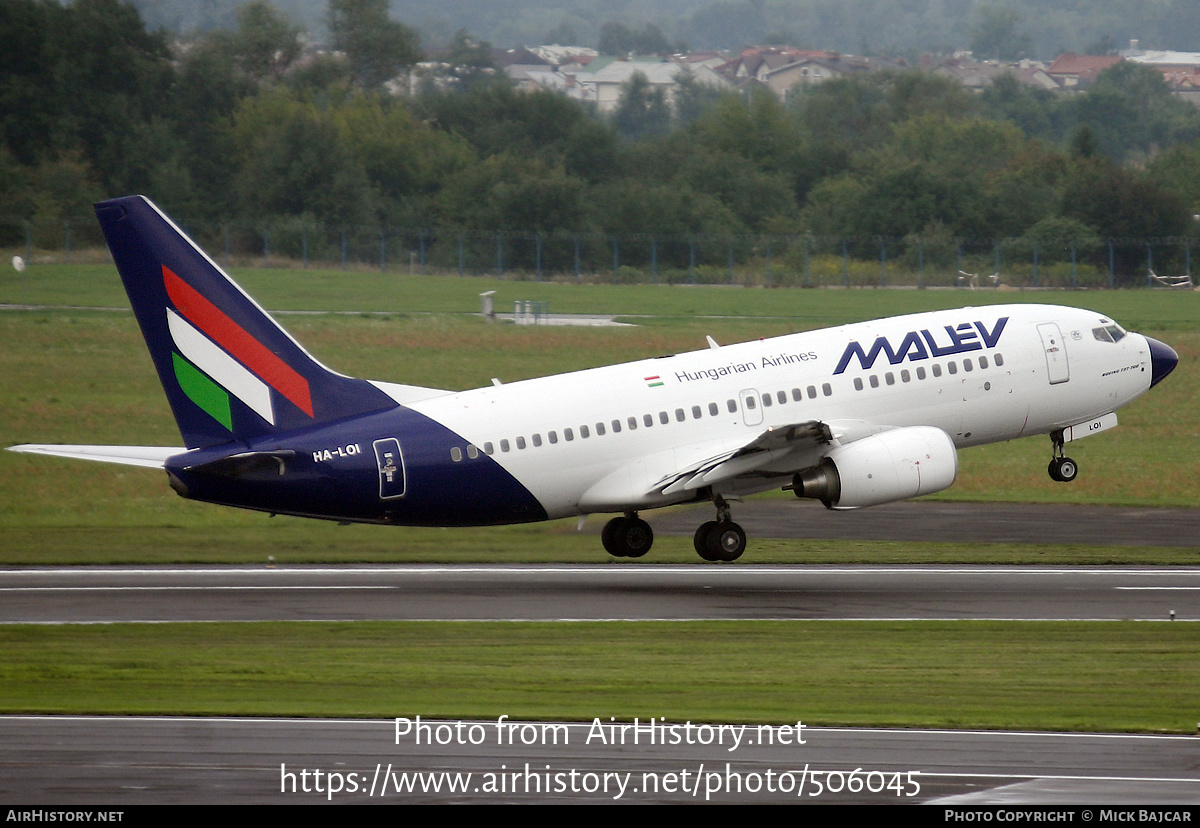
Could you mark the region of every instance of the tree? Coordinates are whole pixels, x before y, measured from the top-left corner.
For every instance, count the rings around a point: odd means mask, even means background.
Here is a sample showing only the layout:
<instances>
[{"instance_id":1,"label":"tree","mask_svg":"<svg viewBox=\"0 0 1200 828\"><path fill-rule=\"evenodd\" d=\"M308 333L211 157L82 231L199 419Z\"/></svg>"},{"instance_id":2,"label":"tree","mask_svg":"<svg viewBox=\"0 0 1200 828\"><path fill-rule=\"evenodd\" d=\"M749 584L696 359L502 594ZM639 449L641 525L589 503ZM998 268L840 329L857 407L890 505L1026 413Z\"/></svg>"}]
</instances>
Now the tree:
<instances>
[{"instance_id":1,"label":"tree","mask_svg":"<svg viewBox=\"0 0 1200 828\"><path fill-rule=\"evenodd\" d=\"M1032 42L1028 33L1017 31L1022 16L1015 9L1002 7L988 3L978 7L981 19L978 25L971 30L971 48L977 57L995 60L1014 60L1032 53Z\"/></svg>"},{"instance_id":2,"label":"tree","mask_svg":"<svg viewBox=\"0 0 1200 828\"><path fill-rule=\"evenodd\" d=\"M652 85L642 72L634 72L622 86L619 101L613 117L618 133L623 137L630 140L637 140L651 136L665 134L670 128L670 110L663 90Z\"/></svg>"},{"instance_id":3,"label":"tree","mask_svg":"<svg viewBox=\"0 0 1200 828\"><path fill-rule=\"evenodd\" d=\"M418 35L413 29L388 17L388 0L330 0L328 21L335 48L344 52L350 61L353 73L363 88L374 90L396 77L402 70L415 64L421 57Z\"/></svg>"},{"instance_id":4,"label":"tree","mask_svg":"<svg viewBox=\"0 0 1200 828\"><path fill-rule=\"evenodd\" d=\"M253 0L238 10L238 29L232 39L233 51L237 56L242 69L247 75L258 80L270 78L279 79L287 68L301 53L300 39L301 27L293 25L266 0Z\"/></svg>"}]
</instances>

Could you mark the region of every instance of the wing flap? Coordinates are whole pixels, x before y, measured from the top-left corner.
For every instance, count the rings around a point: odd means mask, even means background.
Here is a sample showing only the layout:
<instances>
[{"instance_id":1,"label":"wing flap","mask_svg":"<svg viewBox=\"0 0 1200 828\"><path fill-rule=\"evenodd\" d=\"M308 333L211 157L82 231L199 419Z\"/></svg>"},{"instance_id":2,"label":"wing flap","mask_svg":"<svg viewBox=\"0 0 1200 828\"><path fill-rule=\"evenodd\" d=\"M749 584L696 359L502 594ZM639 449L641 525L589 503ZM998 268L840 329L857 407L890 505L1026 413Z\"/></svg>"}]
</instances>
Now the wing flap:
<instances>
[{"instance_id":1,"label":"wing flap","mask_svg":"<svg viewBox=\"0 0 1200 828\"><path fill-rule=\"evenodd\" d=\"M832 442L833 435L829 426L819 420L766 429L749 442L715 454L693 463L659 480L653 488L667 496L696 489L751 472L777 460L798 449L804 450L820 444Z\"/></svg>"},{"instance_id":2,"label":"wing flap","mask_svg":"<svg viewBox=\"0 0 1200 828\"><path fill-rule=\"evenodd\" d=\"M24 444L8 448L15 452L56 456L152 468L164 468L166 460L170 457L186 452L186 448L178 447L130 446L81 445Z\"/></svg>"}]
</instances>

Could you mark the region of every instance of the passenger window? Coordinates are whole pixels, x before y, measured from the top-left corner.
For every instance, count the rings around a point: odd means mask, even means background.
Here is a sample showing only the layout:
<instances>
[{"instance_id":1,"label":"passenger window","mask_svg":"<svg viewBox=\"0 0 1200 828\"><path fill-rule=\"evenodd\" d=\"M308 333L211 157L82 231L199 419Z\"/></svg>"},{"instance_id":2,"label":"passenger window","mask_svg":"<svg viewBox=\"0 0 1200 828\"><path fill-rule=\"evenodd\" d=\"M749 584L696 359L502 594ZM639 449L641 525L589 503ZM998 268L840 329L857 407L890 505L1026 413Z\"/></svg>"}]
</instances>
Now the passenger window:
<instances>
[{"instance_id":1,"label":"passenger window","mask_svg":"<svg viewBox=\"0 0 1200 828\"><path fill-rule=\"evenodd\" d=\"M659 415L659 419L660 423L664 425L669 423L669 414L665 411L660 411Z\"/></svg>"},{"instance_id":2,"label":"passenger window","mask_svg":"<svg viewBox=\"0 0 1200 828\"><path fill-rule=\"evenodd\" d=\"M875 388L879 388L879 378L875 375L871 375L869 378L870 387Z\"/></svg>"},{"instance_id":3,"label":"passenger window","mask_svg":"<svg viewBox=\"0 0 1200 828\"><path fill-rule=\"evenodd\" d=\"M861 391L864 387L861 377L854 377L854 384L855 390Z\"/></svg>"},{"instance_id":4,"label":"passenger window","mask_svg":"<svg viewBox=\"0 0 1200 828\"><path fill-rule=\"evenodd\" d=\"M455 446L450 449L450 454L453 462L460 462L462 459L462 451L459 447Z\"/></svg>"},{"instance_id":5,"label":"passenger window","mask_svg":"<svg viewBox=\"0 0 1200 828\"><path fill-rule=\"evenodd\" d=\"M548 439L551 444L557 444L558 440L557 432L552 430L548 434Z\"/></svg>"},{"instance_id":6,"label":"passenger window","mask_svg":"<svg viewBox=\"0 0 1200 828\"><path fill-rule=\"evenodd\" d=\"M573 429L568 427L564 429L564 437L567 442L574 441L574 434Z\"/></svg>"},{"instance_id":7,"label":"passenger window","mask_svg":"<svg viewBox=\"0 0 1200 828\"><path fill-rule=\"evenodd\" d=\"M948 364L948 373L954 376L957 372L957 363L952 360Z\"/></svg>"},{"instance_id":8,"label":"passenger window","mask_svg":"<svg viewBox=\"0 0 1200 828\"><path fill-rule=\"evenodd\" d=\"M979 356L979 367L982 369L987 369L989 364L986 356Z\"/></svg>"},{"instance_id":9,"label":"passenger window","mask_svg":"<svg viewBox=\"0 0 1200 828\"><path fill-rule=\"evenodd\" d=\"M787 401L787 396L786 392L781 390L777 392L777 401L781 404L785 404Z\"/></svg>"},{"instance_id":10,"label":"passenger window","mask_svg":"<svg viewBox=\"0 0 1200 828\"><path fill-rule=\"evenodd\" d=\"M630 430L635 430L637 427L637 418L633 416L627 417L627 425Z\"/></svg>"},{"instance_id":11,"label":"passenger window","mask_svg":"<svg viewBox=\"0 0 1200 828\"><path fill-rule=\"evenodd\" d=\"M622 427L620 420L616 419L611 421L612 433L620 433Z\"/></svg>"},{"instance_id":12,"label":"passenger window","mask_svg":"<svg viewBox=\"0 0 1200 828\"><path fill-rule=\"evenodd\" d=\"M918 380L922 380L926 379L926 371L923 366L916 369L916 375Z\"/></svg>"},{"instance_id":13,"label":"passenger window","mask_svg":"<svg viewBox=\"0 0 1200 828\"><path fill-rule=\"evenodd\" d=\"M969 358L965 358L963 363L965 372L971 372L973 369L973 361Z\"/></svg>"},{"instance_id":14,"label":"passenger window","mask_svg":"<svg viewBox=\"0 0 1200 828\"><path fill-rule=\"evenodd\" d=\"M653 419L652 415L648 414L643 415L643 422L645 427L652 427L653 423Z\"/></svg>"},{"instance_id":15,"label":"passenger window","mask_svg":"<svg viewBox=\"0 0 1200 828\"><path fill-rule=\"evenodd\" d=\"M510 442L506 439L502 439L500 442L500 448L502 452L510 452Z\"/></svg>"},{"instance_id":16,"label":"passenger window","mask_svg":"<svg viewBox=\"0 0 1200 828\"><path fill-rule=\"evenodd\" d=\"M886 384L890 386L895 384L895 378L893 372L885 372L885 380Z\"/></svg>"},{"instance_id":17,"label":"passenger window","mask_svg":"<svg viewBox=\"0 0 1200 828\"><path fill-rule=\"evenodd\" d=\"M708 404L708 408L710 416L718 416L719 412L719 407L715 402L711 402Z\"/></svg>"},{"instance_id":18,"label":"passenger window","mask_svg":"<svg viewBox=\"0 0 1200 828\"><path fill-rule=\"evenodd\" d=\"M772 396L768 393L762 395L762 402L764 408L772 406Z\"/></svg>"},{"instance_id":19,"label":"passenger window","mask_svg":"<svg viewBox=\"0 0 1200 828\"><path fill-rule=\"evenodd\" d=\"M727 408L730 413L737 413L737 402L733 399L729 399L727 402Z\"/></svg>"},{"instance_id":20,"label":"passenger window","mask_svg":"<svg viewBox=\"0 0 1200 828\"><path fill-rule=\"evenodd\" d=\"M932 367L932 371L933 377L937 378L942 376L942 370L940 364L934 364Z\"/></svg>"},{"instance_id":21,"label":"passenger window","mask_svg":"<svg viewBox=\"0 0 1200 828\"><path fill-rule=\"evenodd\" d=\"M604 436L606 432L605 426L603 422L598 422L595 427L597 436Z\"/></svg>"},{"instance_id":22,"label":"passenger window","mask_svg":"<svg viewBox=\"0 0 1200 828\"><path fill-rule=\"evenodd\" d=\"M807 387L807 392L810 399L815 399L817 396L816 388L811 385ZM826 391L826 396L828 396L830 392Z\"/></svg>"},{"instance_id":23,"label":"passenger window","mask_svg":"<svg viewBox=\"0 0 1200 828\"><path fill-rule=\"evenodd\" d=\"M902 382L907 383L911 381L911 376L910 372L906 369L902 369L900 374Z\"/></svg>"},{"instance_id":24,"label":"passenger window","mask_svg":"<svg viewBox=\"0 0 1200 828\"><path fill-rule=\"evenodd\" d=\"M588 425L580 425L580 435L582 439L586 439L590 437L590 431Z\"/></svg>"},{"instance_id":25,"label":"passenger window","mask_svg":"<svg viewBox=\"0 0 1200 828\"><path fill-rule=\"evenodd\" d=\"M675 417L678 422L684 422L686 418L685 411L681 408L677 408L675 412Z\"/></svg>"},{"instance_id":26,"label":"passenger window","mask_svg":"<svg viewBox=\"0 0 1200 828\"><path fill-rule=\"evenodd\" d=\"M746 407L751 410L753 410L757 407L755 399L753 396L746 396L745 401Z\"/></svg>"},{"instance_id":27,"label":"passenger window","mask_svg":"<svg viewBox=\"0 0 1200 828\"><path fill-rule=\"evenodd\" d=\"M822 388L823 395L827 397L832 395L832 386L828 383L823 383Z\"/></svg>"},{"instance_id":28,"label":"passenger window","mask_svg":"<svg viewBox=\"0 0 1200 828\"><path fill-rule=\"evenodd\" d=\"M995 364L999 367L1004 365L1004 357L998 353L994 355Z\"/></svg>"},{"instance_id":29,"label":"passenger window","mask_svg":"<svg viewBox=\"0 0 1200 828\"><path fill-rule=\"evenodd\" d=\"M520 436L516 438L516 446L518 450L524 450L526 447L526 442L524 436Z\"/></svg>"},{"instance_id":30,"label":"passenger window","mask_svg":"<svg viewBox=\"0 0 1200 828\"><path fill-rule=\"evenodd\" d=\"M540 447L542 444L542 439L540 433L534 433L532 436L532 442L535 447Z\"/></svg>"},{"instance_id":31,"label":"passenger window","mask_svg":"<svg viewBox=\"0 0 1200 828\"><path fill-rule=\"evenodd\" d=\"M494 454L494 447L493 443L489 442L485 442L483 449L485 454L490 456Z\"/></svg>"},{"instance_id":32,"label":"passenger window","mask_svg":"<svg viewBox=\"0 0 1200 828\"><path fill-rule=\"evenodd\" d=\"M699 405L693 405L691 409L692 413L694 419L702 419L702 411Z\"/></svg>"},{"instance_id":33,"label":"passenger window","mask_svg":"<svg viewBox=\"0 0 1200 828\"><path fill-rule=\"evenodd\" d=\"M474 444L468 444L466 452L469 459L477 459L479 454L478 449Z\"/></svg>"}]
</instances>

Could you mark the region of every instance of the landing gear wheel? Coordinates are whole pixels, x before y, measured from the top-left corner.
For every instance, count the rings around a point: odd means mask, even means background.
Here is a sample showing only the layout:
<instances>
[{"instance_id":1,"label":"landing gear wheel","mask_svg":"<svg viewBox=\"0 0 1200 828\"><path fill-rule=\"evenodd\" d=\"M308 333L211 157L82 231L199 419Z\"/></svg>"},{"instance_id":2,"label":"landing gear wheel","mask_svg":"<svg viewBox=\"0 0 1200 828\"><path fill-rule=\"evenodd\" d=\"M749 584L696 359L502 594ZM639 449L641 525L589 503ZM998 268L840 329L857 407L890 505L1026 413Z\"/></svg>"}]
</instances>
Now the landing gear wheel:
<instances>
[{"instance_id":1,"label":"landing gear wheel","mask_svg":"<svg viewBox=\"0 0 1200 828\"><path fill-rule=\"evenodd\" d=\"M713 530L719 525L717 521L709 521L702 524L697 530L694 536L694 546L696 551L702 559L712 562L716 562L721 560L720 555L712 550L709 543L709 537Z\"/></svg>"},{"instance_id":2,"label":"landing gear wheel","mask_svg":"<svg viewBox=\"0 0 1200 828\"><path fill-rule=\"evenodd\" d=\"M709 533L708 537L710 549L714 550L718 556L718 560L730 562L739 558L745 550L746 544L746 535L742 528L736 523L727 520L719 522Z\"/></svg>"},{"instance_id":3,"label":"landing gear wheel","mask_svg":"<svg viewBox=\"0 0 1200 828\"><path fill-rule=\"evenodd\" d=\"M647 522L635 516L622 516L610 520L602 531L602 542L607 552L615 557L640 558L649 551L653 543L653 531Z\"/></svg>"},{"instance_id":4,"label":"landing gear wheel","mask_svg":"<svg viewBox=\"0 0 1200 828\"><path fill-rule=\"evenodd\" d=\"M739 525L728 520L706 522L697 529L694 538L694 545L697 552L704 560L712 562L733 561L741 556L746 546L746 534Z\"/></svg>"},{"instance_id":5,"label":"landing gear wheel","mask_svg":"<svg viewBox=\"0 0 1200 828\"><path fill-rule=\"evenodd\" d=\"M1050 462L1048 469L1049 476L1054 480L1058 482L1070 482L1074 480L1078 473L1078 466L1071 458L1063 457L1055 457Z\"/></svg>"}]
</instances>

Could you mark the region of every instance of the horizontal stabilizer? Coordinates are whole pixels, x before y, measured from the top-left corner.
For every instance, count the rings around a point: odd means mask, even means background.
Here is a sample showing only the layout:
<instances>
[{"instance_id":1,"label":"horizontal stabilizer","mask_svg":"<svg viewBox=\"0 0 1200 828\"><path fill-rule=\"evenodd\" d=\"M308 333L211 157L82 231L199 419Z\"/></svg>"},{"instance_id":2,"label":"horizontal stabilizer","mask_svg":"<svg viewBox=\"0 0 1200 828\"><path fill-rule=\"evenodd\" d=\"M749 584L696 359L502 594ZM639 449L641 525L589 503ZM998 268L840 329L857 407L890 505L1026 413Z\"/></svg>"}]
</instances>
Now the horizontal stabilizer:
<instances>
[{"instance_id":1,"label":"horizontal stabilizer","mask_svg":"<svg viewBox=\"0 0 1200 828\"><path fill-rule=\"evenodd\" d=\"M25 453L40 454L153 468L164 468L165 462L169 457L184 453L187 449L180 447L81 445L27 444L10 447L10 451Z\"/></svg>"}]
</instances>

